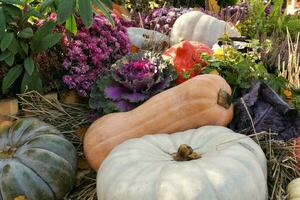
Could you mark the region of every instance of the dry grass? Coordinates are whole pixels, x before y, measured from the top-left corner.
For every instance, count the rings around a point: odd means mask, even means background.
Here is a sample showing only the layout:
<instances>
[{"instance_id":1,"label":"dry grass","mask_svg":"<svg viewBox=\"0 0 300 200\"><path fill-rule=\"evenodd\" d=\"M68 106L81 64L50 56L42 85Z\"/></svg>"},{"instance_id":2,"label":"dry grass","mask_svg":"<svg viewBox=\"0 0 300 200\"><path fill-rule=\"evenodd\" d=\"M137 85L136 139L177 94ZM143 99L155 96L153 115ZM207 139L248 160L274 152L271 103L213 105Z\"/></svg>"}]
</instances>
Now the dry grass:
<instances>
[{"instance_id":1,"label":"dry grass","mask_svg":"<svg viewBox=\"0 0 300 200\"><path fill-rule=\"evenodd\" d=\"M79 127L91 124L88 119L89 113L88 109L85 105L77 104L69 105L61 103L57 101L49 101L34 91L20 96L19 97L24 111L31 114L40 119L55 126L64 133L67 138L74 144L78 151L78 157L83 159L82 145L82 141L76 132ZM300 176L299 170L296 166L295 145L295 141L280 141L271 139L272 134L264 132L262 133L256 133L250 136L255 141L259 144L265 153L267 158L268 172L268 177L269 199L272 200L285 200L287 196L286 191L286 187L290 181ZM81 169L79 167L76 186L74 189L64 200L96 200L96 173L89 169Z\"/></svg>"},{"instance_id":2,"label":"dry grass","mask_svg":"<svg viewBox=\"0 0 300 200\"><path fill-rule=\"evenodd\" d=\"M290 34L288 30L287 31L287 38L288 50L287 61L283 61L281 60L282 56L280 53L278 56L278 75L283 77L287 79L291 85L292 86L296 89L300 89L300 44L299 40L300 38L300 33L298 33L298 35L294 43L293 41Z\"/></svg>"}]
</instances>

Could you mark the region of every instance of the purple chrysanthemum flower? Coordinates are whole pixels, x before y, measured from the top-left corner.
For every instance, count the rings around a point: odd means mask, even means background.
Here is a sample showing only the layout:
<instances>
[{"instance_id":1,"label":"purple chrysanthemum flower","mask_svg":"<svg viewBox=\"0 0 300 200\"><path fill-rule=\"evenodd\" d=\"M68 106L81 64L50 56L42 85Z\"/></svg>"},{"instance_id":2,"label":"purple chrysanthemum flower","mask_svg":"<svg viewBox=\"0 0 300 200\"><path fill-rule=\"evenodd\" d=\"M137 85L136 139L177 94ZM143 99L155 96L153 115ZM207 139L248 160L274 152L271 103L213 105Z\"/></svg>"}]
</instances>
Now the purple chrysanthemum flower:
<instances>
[{"instance_id":1,"label":"purple chrysanthemum flower","mask_svg":"<svg viewBox=\"0 0 300 200\"><path fill-rule=\"evenodd\" d=\"M63 66L68 72L63 79L65 83L70 89L75 89L80 96L88 96L90 92L91 88L97 77L109 69L110 65L122 57L130 52L130 45L126 27L122 26L122 22L117 16L113 16L115 23L115 27L112 27L108 20L103 16L95 15L92 26L89 30L85 27L80 19L78 19L78 34L68 48L67 56L63 63Z\"/></svg>"}]
</instances>

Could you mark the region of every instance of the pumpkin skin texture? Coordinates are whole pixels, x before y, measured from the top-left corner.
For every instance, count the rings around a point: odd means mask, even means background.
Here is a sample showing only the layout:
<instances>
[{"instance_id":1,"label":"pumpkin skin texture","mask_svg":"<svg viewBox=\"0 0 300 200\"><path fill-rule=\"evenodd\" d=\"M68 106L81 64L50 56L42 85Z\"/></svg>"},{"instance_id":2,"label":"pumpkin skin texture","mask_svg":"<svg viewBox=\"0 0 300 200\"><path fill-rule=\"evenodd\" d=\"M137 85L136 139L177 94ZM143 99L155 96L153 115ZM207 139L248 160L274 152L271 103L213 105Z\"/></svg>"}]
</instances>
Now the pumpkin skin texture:
<instances>
[{"instance_id":1,"label":"pumpkin skin texture","mask_svg":"<svg viewBox=\"0 0 300 200\"><path fill-rule=\"evenodd\" d=\"M199 11L191 11L180 16L175 22L172 29L171 34L171 45L177 44L183 40L198 41L208 45L211 48L225 32L229 37L237 37L241 34L232 26L230 24L211 16Z\"/></svg>"},{"instance_id":2,"label":"pumpkin skin texture","mask_svg":"<svg viewBox=\"0 0 300 200\"><path fill-rule=\"evenodd\" d=\"M0 130L0 200L12 200L19 196L24 196L29 200L51 200L62 199L72 188L74 184L77 164L76 151L72 144L63 137L56 128L38 120L33 118L17 120L10 128Z\"/></svg>"},{"instance_id":3,"label":"pumpkin skin texture","mask_svg":"<svg viewBox=\"0 0 300 200\"><path fill-rule=\"evenodd\" d=\"M300 178L298 178L289 183L288 187L287 188L288 196L288 200L300 200Z\"/></svg>"},{"instance_id":4,"label":"pumpkin skin texture","mask_svg":"<svg viewBox=\"0 0 300 200\"><path fill-rule=\"evenodd\" d=\"M85 135L84 142L84 153L89 163L94 170L98 170L101 163L112 149L117 145L128 139L141 137L148 134L167 133L172 133L199 127L205 125L218 125L225 126L232 120L233 114L233 104L226 108L218 104L218 94L221 89L231 95L231 88L221 76L215 75L207 74L197 76L179 85L154 96L138 107L128 112L114 113L104 116L95 121L89 128Z\"/></svg>"},{"instance_id":5,"label":"pumpkin skin texture","mask_svg":"<svg viewBox=\"0 0 300 200\"><path fill-rule=\"evenodd\" d=\"M256 143L244 135L238 134L224 127L216 126L205 126L198 129L189 130L172 134L167 134L149 135L139 138L128 140L116 147L104 161L99 169L97 177L97 190L98 200L122 200L126 199L135 200L236 200L267 200L267 174L266 159L264 153ZM198 153L202 156L198 159L187 161L174 161L172 154L177 152L177 148L182 144L187 144Z\"/></svg>"}]
</instances>

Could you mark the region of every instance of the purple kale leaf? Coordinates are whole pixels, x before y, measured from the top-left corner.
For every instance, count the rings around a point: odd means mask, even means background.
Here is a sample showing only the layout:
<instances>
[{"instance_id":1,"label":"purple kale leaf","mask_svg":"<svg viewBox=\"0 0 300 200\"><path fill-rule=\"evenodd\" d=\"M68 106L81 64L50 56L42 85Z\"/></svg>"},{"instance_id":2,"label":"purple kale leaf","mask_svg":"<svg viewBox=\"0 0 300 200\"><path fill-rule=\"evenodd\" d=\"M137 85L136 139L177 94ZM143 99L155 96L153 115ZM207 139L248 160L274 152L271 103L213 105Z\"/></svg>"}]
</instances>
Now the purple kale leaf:
<instances>
[{"instance_id":1,"label":"purple kale leaf","mask_svg":"<svg viewBox=\"0 0 300 200\"><path fill-rule=\"evenodd\" d=\"M285 102L282 99L276 92L264 83L256 82L252 84L250 92L246 94L240 99L235 103L235 113L234 118L229 127L238 132L249 135L254 133L250 118L249 113L250 114L254 124L255 131L258 132L265 131L275 133L274 139L279 139L288 140L297 136L300 135L300 115L298 110L293 109ZM246 106L249 112L247 114Z\"/></svg>"},{"instance_id":2,"label":"purple kale leaf","mask_svg":"<svg viewBox=\"0 0 300 200\"><path fill-rule=\"evenodd\" d=\"M151 52L141 52L139 53L129 55L119 60L112 66L110 71L104 75L98 78L92 89L90 96L90 107L102 114L106 114L121 111L128 111L138 106L151 97L167 89L173 85L177 77L174 67L162 59L162 56Z\"/></svg>"}]
</instances>

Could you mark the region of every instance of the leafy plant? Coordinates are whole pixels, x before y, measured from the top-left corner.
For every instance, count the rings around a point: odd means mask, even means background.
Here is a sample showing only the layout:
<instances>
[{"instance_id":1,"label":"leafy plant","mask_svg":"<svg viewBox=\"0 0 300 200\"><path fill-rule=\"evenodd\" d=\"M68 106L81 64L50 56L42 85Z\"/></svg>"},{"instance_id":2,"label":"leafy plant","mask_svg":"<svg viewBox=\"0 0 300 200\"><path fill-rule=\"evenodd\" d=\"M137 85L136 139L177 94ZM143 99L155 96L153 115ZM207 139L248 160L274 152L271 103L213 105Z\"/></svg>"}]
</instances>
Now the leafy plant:
<instances>
[{"instance_id":1,"label":"leafy plant","mask_svg":"<svg viewBox=\"0 0 300 200\"><path fill-rule=\"evenodd\" d=\"M117 61L112 67L110 71L102 77L98 78L93 87L91 92L90 105L91 108L97 110L101 114L107 114L113 112L130 110L141 104L152 96L172 86L177 76L174 68L159 55L151 52L144 52L142 53L130 54Z\"/></svg>"},{"instance_id":2,"label":"leafy plant","mask_svg":"<svg viewBox=\"0 0 300 200\"><path fill-rule=\"evenodd\" d=\"M261 53L260 53L262 49L269 49L271 44L267 41L260 45L258 40L252 40L247 46L249 50L247 52L243 53L239 51L231 46L227 46L223 48L223 54L216 57L216 55L211 57L204 54L202 57L210 64L204 71L204 73L217 73L224 77L226 81L230 84L233 89L233 97L236 98L241 97L251 86L251 82L254 80L260 80L270 85L272 88L281 93L287 83L285 79L269 73L261 60Z\"/></svg>"},{"instance_id":3,"label":"leafy plant","mask_svg":"<svg viewBox=\"0 0 300 200\"><path fill-rule=\"evenodd\" d=\"M65 59L63 63L64 68L67 70L67 74L63 77L64 81L69 88L69 89L73 89L81 96L87 97L89 95L91 87L99 75L100 75L107 71L113 63L130 52L130 44L126 29L123 25L121 20L117 17L113 17L115 21L115 25L113 28L108 20L103 16L95 15L91 29L86 29L81 20L78 19L78 33L68 48L68 51Z\"/></svg>"},{"instance_id":4,"label":"leafy plant","mask_svg":"<svg viewBox=\"0 0 300 200\"><path fill-rule=\"evenodd\" d=\"M40 27L34 24L35 20L45 18L42 14L30 6L30 4L17 0L12 1L10 0L1 0L0 3L0 58L0 62L3 62L10 66L9 70L2 81L2 91L5 95L11 87L18 79L22 79L20 88L21 92L28 90L35 90L40 91L42 88L42 81L33 58L35 54L45 51L55 45L61 38L63 34L52 32L56 24L54 21L49 21Z\"/></svg>"}]
</instances>

